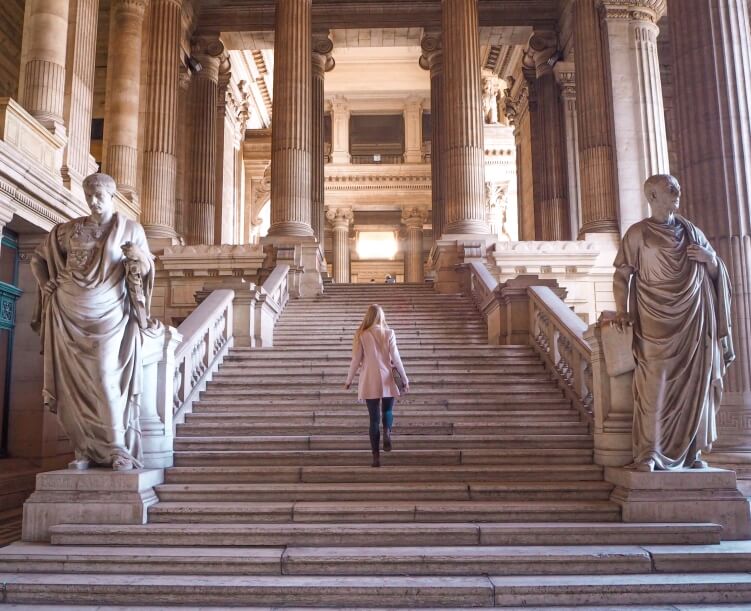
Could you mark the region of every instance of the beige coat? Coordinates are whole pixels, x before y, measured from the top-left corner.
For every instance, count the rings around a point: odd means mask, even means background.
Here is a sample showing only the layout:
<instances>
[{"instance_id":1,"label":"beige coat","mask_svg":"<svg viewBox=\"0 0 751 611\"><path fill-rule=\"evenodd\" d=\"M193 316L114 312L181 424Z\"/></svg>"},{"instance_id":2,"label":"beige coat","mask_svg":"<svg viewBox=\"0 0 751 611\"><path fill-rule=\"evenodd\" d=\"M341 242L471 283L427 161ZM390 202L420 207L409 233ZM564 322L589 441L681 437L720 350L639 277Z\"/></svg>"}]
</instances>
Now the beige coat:
<instances>
[{"instance_id":1,"label":"beige coat","mask_svg":"<svg viewBox=\"0 0 751 611\"><path fill-rule=\"evenodd\" d=\"M347 378L347 385L351 384L359 368L358 398L362 400L386 397L398 397L400 393L393 379L391 371L392 366L396 367L405 385L409 383L398 350L394 331L390 329L382 330L376 327L372 327L362 333L360 340L354 350L352 359Z\"/></svg>"}]
</instances>

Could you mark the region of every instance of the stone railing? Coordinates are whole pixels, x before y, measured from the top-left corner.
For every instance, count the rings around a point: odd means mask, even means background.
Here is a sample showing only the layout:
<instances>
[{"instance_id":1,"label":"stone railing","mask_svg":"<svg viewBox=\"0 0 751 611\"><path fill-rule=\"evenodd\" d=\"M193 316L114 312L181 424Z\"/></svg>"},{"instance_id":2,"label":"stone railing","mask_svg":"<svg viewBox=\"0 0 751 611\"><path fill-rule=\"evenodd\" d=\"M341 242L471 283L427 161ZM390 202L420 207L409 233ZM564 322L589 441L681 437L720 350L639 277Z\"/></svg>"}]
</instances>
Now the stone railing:
<instances>
[{"instance_id":1,"label":"stone railing","mask_svg":"<svg viewBox=\"0 0 751 611\"><path fill-rule=\"evenodd\" d=\"M274 328L289 300L289 273L290 267L286 265L277 265L258 291L254 297L253 302L252 323L251 327L252 331L251 347L268 347L273 345L273 334Z\"/></svg>"},{"instance_id":2,"label":"stone railing","mask_svg":"<svg viewBox=\"0 0 751 611\"><path fill-rule=\"evenodd\" d=\"M236 294L231 290L215 290L188 316L178 329L183 339L175 354L172 376L174 389L172 405L174 415L173 426L184 420L185 414L191 411L193 402L197 399L200 392L204 390L233 344L233 300Z\"/></svg>"},{"instance_id":3,"label":"stone railing","mask_svg":"<svg viewBox=\"0 0 751 611\"><path fill-rule=\"evenodd\" d=\"M592 354L590 346L583 338L588 326L548 287L531 285L528 289L529 299L530 343L539 352L546 363L547 368L553 372L567 396L578 410L585 421L593 426L593 379L591 362Z\"/></svg>"}]
</instances>

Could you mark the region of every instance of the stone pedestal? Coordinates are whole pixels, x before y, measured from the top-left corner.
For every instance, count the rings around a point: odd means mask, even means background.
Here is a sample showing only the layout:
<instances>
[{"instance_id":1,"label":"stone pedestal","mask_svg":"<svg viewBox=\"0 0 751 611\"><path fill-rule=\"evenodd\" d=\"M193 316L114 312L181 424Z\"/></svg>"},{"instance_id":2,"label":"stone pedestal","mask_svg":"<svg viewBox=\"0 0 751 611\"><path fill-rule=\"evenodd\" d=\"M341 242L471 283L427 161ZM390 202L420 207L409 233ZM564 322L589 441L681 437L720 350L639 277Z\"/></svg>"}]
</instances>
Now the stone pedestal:
<instances>
[{"instance_id":1,"label":"stone pedestal","mask_svg":"<svg viewBox=\"0 0 751 611\"><path fill-rule=\"evenodd\" d=\"M495 237L488 235L481 236L475 235L448 235L435 243L430 256L430 266L435 274L434 287L436 292L445 294L462 293L465 288L464 283L464 275L459 267L463 264L474 261L482 261L486 259L488 250L495 242Z\"/></svg>"},{"instance_id":2,"label":"stone pedestal","mask_svg":"<svg viewBox=\"0 0 751 611\"><path fill-rule=\"evenodd\" d=\"M271 267L279 265L289 265L289 294L291 298L312 297L323 294L323 285L321 273L324 265L323 252L321 246L313 237L303 238L267 236L261 240L268 255L267 260Z\"/></svg>"},{"instance_id":3,"label":"stone pedestal","mask_svg":"<svg viewBox=\"0 0 751 611\"><path fill-rule=\"evenodd\" d=\"M68 469L37 474L35 491L24 504L22 539L28 542L50 540L50 527L61 524L144 524L147 520L147 508L159 501L153 488L164 481L163 469L134 470L119 472L103 469L92 469L80 471Z\"/></svg>"},{"instance_id":4,"label":"stone pedestal","mask_svg":"<svg viewBox=\"0 0 751 611\"><path fill-rule=\"evenodd\" d=\"M736 488L736 474L732 471L712 468L698 470L660 471L649 473L630 471L609 466L605 471L605 479L616 486L610 498L622 507L622 518L626 522L673 523L709 522L722 525L721 540L739 540L751 538L751 518L748 501Z\"/></svg>"}]
</instances>

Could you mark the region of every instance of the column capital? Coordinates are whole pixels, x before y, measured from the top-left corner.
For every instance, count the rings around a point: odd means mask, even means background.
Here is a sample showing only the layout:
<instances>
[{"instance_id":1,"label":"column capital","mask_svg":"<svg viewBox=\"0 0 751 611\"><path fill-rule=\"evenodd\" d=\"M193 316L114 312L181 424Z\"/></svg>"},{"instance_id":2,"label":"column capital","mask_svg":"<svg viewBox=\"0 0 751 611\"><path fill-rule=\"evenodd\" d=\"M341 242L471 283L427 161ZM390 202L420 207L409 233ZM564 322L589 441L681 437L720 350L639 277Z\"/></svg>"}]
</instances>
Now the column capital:
<instances>
[{"instance_id":1,"label":"column capital","mask_svg":"<svg viewBox=\"0 0 751 611\"><path fill-rule=\"evenodd\" d=\"M555 65L560 58L558 34L554 31L550 30L540 30L533 33L528 42L528 47L525 51L523 66L525 77L530 81L534 75L534 78L539 78L544 75L552 73Z\"/></svg>"},{"instance_id":2,"label":"column capital","mask_svg":"<svg viewBox=\"0 0 751 611\"><path fill-rule=\"evenodd\" d=\"M421 41L422 54L419 59L419 63L420 67L431 72L432 75L442 71L443 67L443 50L441 33L439 29L430 29L424 31Z\"/></svg>"},{"instance_id":3,"label":"column capital","mask_svg":"<svg viewBox=\"0 0 751 611\"><path fill-rule=\"evenodd\" d=\"M599 0L598 5L602 19L607 20L647 21L656 24L659 19L667 13L667 0Z\"/></svg>"},{"instance_id":4,"label":"column capital","mask_svg":"<svg viewBox=\"0 0 751 611\"><path fill-rule=\"evenodd\" d=\"M314 30L312 36L312 44L313 68L319 67L322 72L328 72L335 68L335 60L332 54L334 44L330 37L330 32L327 28L322 30Z\"/></svg>"},{"instance_id":5,"label":"column capital","mask_svg":"<svg viewBox=\"0 0 751 611\"><path fill-rule=\"evenodd\" d=\"M576 95L576 87L575 66L574 62L558 62L554 68L554 73L558 84L560 88L562 97L565 99L575 99Z\"/></svg>"},{"instance_id":6,"label":"column capital","mask_svg":"<svg viewBox=\"0 0 751 611\"><path fill-rule=\"evenodd\" d=\"M335 230L349 230L349 227L353 220L354 216L351 208L338 207L336 208L330 208L326 210L326 217L332 225Z\"/></svg>"},{"instance_id":7,"label":"column capital","mask_svg":"<svg viewBox=\"0 0 751 611\"><path fill-rule=\"evenodd\" d=\"M423 207L414 206L404 208L402 211L401 221L409 228L415 228L422 229L423 226L427 221L429 214L427 208Z\"/></svg>"},{"instance_id":8,"label":"column capital","mask_svg":"<svg viewBox=\"0 0 751 611\"><path fill-rule=\"evenodd\" d=\"M140 18L144 17L147 6L148 6L149 0L112 0L110 7L111 13L127 13L132 16Z\"/></svg>"},{"instance_id":9,"label":"column capital","mask_svg":"<svg viewBox=\"0 0 751 611\"><path fill-rule=\"evenodd\" d=\"M191 39L191 55L200 63L201 69L193 71L197 78L206 78L217 81L219 76L220 65L226 52L223 42L217 36L202 36Z\"/></svg>"}]
</instances>

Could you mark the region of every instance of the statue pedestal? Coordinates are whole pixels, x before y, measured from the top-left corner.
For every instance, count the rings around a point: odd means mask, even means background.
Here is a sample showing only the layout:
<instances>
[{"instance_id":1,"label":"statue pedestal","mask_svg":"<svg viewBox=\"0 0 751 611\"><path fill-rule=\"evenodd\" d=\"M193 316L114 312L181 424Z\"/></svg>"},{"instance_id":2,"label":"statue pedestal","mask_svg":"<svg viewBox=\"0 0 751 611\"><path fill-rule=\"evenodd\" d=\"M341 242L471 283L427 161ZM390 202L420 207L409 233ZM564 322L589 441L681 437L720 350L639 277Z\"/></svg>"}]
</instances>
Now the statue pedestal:
<instances>
[{"instance_id":1,"label":"statue pedestal","mask_svg":"<svg viewBox=\"0 0 751 611\"><path fill-rule=\"evenodd\" d=\"M93 469L78 471L70 469L39 473L36 478L36 489L24 504L22 534L22 541L50 541L50 527L61 524L146 524L148 507L158 501L154 487L164 481L164 471L160 469L147 469L118 472L104 469Z\"/></svg>"},{"instance_id":2,"label":"statue pedestal","mask_svg":"<svg viewBox=\"0 0 751 611\"><path fill-rule=\"evenodd\" d=\"M712 468L694 470L639 472L606 466L604 479L616 485L610 499L620 505L624 522L671 523L681 522L686 523L711 522L722 526L721 540L741 540L751 538L751 518L748 501L737 488L735 471Z\"/></svg>"}]
</instances>

